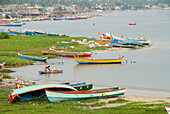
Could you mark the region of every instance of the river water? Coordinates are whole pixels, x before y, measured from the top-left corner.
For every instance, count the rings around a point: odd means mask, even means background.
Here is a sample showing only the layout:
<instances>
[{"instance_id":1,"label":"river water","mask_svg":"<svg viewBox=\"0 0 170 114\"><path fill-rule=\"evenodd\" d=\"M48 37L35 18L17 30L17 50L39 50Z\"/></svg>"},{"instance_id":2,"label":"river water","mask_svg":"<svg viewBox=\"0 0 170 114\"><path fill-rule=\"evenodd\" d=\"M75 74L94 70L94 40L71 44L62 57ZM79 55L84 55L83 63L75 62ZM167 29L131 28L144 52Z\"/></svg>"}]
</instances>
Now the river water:
<instances>
[{"instance_id":1,"label":"river water","mask_svg":"<svg viewBox=\"0 0 170 114\"><path fill-rule=\"evenodd\" d=\"M134 50L125 49L118 51L108 51L96 52L91 57L100 58L113 58L118 57L118 54L125 56L126 60L122 64L116 65L79 65L75 62L73 58L63 58L49 59L46 63L38 62L34 65L24 66L25 67L11 68L17 72L10 75L17 76L23 76L24 79L37 81L49 83L50 82L78 81L81 82L85 81L94 84L94 88L118 86L126 88L126 94L131 95L136 95L158 97L170 97L170 60L169 62L170 54L170 10L160 10L158 11L138 11L126 12L107 14L101 17L96 17L85 20L61 21L50 21L34 22L30 22L20 28L13 28L16 30L21 30L25 28L32 29L49 32L56 33L66 34L70 36L83 36L91 38L94 37L98 37L98 32L104 33L109 32L118 36L131 37L129 38L146 37L152 39L152 46L147 48ZM63 69L63 74L39 75L38 72L39 70L43 70L47 64L51 65L51 69L56 68ZM135 22L138 24L135 26L129 26L128 23L133 23ZM57 64L62 61L65 64ZM2 27L0 29L6 29L8 28Z\"/></svg>"}]
</instances>

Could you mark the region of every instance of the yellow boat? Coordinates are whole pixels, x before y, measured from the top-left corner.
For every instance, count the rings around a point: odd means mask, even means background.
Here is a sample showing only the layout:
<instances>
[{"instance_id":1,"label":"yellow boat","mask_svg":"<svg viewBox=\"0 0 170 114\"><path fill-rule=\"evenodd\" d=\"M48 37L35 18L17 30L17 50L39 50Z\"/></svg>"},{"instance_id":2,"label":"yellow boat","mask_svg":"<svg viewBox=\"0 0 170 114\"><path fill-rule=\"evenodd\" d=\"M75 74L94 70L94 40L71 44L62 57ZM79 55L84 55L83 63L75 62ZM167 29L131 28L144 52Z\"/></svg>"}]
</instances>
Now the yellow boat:
<instances>
[{"instance_id":1,"label":"yellow boat","mask_svg":"<svg viewBox=\"0 0 170 114\"><path fill-rule=\"evenodd\" d=\"M77 63L82 64L114 64L121 63L124 59L126 57L122 56L121 58L115 59L94 59L82 58L76 57L74 54L74 58Z\"/></svg>"}]
</instances>

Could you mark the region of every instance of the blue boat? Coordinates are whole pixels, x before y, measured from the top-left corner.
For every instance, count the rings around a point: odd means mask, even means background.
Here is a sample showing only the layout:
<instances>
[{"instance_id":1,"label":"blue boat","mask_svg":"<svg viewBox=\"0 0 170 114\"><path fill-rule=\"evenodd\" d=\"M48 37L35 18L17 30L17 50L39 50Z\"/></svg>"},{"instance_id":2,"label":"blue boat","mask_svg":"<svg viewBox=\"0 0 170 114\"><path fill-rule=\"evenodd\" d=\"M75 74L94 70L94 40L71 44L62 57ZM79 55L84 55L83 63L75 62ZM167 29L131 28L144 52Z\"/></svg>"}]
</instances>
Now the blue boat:
<instances>
[{"instance_id":1,"label":"blue boat","mask_svg":"<svg viewBox=\"0 0 170 114\"><path fill-rule=\"evenodd\" d=\"M39 74L53 74L62 73L63 71L64 70L55 69L57 70L44 71L39 71Z\"/></svg>"},{"instance_id":2,"label":"blue boat","mask_svg":"<svg viewBox=\"0 0 170 114\"><path fill-rule=\"evenodd\" d=\"M30 56L23 55L19 53L18 52L19 57L23 59L28 59L38 61L46 61L47 58L42 58Z\"/></svg>"},{"instance_id":3,"label":"blue boat","mask_svg":"<svg viewBox=\"0 0 170 114\"><path fill-rule=\"evenodd\" d=\"M10 27L21 27L23 25L21 24L7 24L3 26Z\"/></svg>"},{"instance_id":4,"label":"blue boat","mask_svg":"<svg viewBox=\"0 0 170 114\"><path fill-rule=\"evenodd\" d=\"M68 85L60 84L38 84L36 85L30 86L22 88L16 89L11 91L8 97L7 103L9 104L17 101L28 101L32 99L45 97L45 98L47 97L45 91L45 89L49 89L52 90L50 89L54 90L52 89L59 91L70 89L75 90L73 91L78 91L75 88Z\"/></svg>"},{"instance_id":5,"label":"blue boat","mask_svg":"<svg viewBox=\"0 0 170 114\"><path fill-rule=\"evenodd\" d=\"M93 38L93 40L94 42L102 45L109 44L119 44L119 40L115 39L111 40L104 40Z\"/></svg>"}]
</instances>

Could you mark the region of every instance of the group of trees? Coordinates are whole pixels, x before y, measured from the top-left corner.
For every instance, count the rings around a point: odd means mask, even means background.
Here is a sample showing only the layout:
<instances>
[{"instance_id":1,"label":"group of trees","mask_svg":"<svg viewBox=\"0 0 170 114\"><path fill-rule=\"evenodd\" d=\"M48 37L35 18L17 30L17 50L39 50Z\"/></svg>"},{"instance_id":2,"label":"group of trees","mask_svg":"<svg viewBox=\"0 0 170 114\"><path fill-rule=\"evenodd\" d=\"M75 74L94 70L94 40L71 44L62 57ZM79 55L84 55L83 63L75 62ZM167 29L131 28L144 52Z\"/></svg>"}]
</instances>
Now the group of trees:
<instances>
[{"instance_id":1,"label":"group of trees","mask_svg":"<svg viewBox=\"0 0 170 114\"><path fill-rule=\"evenodd\" d=\"M54 7L58 5L58 4L66 6L76 5L82 7L88 7L89 9L93 8L97 8L94 6L98 5L102 5L101 4L107 7L105 7L105 9L106 11L108 7L109 8L113 10L114 10L115 5L116 6L120 6L122 10L127 9L131 9L131 7L133 7L137 9L143 9L145 5L159 5L160 3L164 4L168 4L169 7L170 5L170 4L169 0L0 0L2 5L7 4L19 4L28 3L32 5L30 6L34 6L36 4L43 6L43 7L48 6L54 6Z\"/></svg>"}]
</instances>

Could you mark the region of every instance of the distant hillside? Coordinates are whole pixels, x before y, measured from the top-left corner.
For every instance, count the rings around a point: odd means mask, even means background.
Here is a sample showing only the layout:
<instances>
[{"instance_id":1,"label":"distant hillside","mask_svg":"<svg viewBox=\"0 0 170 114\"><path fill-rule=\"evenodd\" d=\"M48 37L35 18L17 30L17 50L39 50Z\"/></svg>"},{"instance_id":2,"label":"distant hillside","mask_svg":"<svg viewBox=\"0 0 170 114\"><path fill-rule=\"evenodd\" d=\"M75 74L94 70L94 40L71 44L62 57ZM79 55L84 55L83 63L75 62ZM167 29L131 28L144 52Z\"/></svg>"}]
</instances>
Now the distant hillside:
<instances>
[{"instance_id":1,"label":"distant hillside","mask_svg":"<svg viewBox=\"0 0 170 114\"><path fill-rule=\"evenodd\" d=\"M76 5L78 6L91 8L97 5L101 5L110 7L111 8L115 6L122 6L126 9L130 9L133 5L133 7L137 7L139 8L144 6L145 5L155 5L168 4L166 5L170 6L170 0L0 0L0 5L9 4L16 4L20 5L21 4L28 3L32 6L34 6L36 4L43 6L43 7L48 6L58 6L58 4L66 6Z\"/></svg>"}]
</instances>

